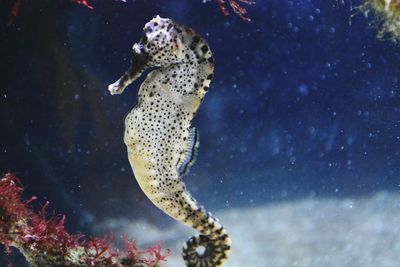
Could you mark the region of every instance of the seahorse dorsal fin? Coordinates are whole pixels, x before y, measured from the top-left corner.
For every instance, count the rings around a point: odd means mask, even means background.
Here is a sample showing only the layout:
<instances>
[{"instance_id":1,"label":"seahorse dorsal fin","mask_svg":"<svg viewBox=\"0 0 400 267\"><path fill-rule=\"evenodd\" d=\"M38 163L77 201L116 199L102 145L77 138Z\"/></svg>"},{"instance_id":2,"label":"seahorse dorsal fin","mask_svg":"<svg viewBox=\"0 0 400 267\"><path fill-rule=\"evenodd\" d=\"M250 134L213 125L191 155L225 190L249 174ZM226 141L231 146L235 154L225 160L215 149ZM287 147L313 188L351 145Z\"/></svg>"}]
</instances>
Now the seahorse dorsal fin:
<instances>
[{"instance_id":1,"label":"seahorse dorsal fin","mask_svg":"<svg viewBox=\"0 0 400 267\"><path fill-rule=\"evenodd\" d=\"M178 163L178 172L180 176L184 176L188 173L190 168L194 163L196 159L198 149L199 145L199 137L198 130L194 127L193 126L190 130L188 141L187 149L184 155L183 160Z\"/></svg>"}]
</instances>

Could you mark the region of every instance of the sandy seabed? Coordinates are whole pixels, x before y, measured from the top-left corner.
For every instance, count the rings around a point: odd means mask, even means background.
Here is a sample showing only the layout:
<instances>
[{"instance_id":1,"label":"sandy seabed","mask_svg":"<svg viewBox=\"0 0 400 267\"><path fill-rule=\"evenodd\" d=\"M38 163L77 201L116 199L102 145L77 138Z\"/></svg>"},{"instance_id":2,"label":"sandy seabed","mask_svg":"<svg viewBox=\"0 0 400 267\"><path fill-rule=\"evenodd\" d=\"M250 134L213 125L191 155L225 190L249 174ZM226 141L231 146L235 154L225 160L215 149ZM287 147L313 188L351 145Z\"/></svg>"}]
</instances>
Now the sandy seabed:
<instances>
[{"instance_id":1,"label":"sandy seabed","mask_svg":"<svg viewBox=\"0 0 400 267\"><path fill-rule=\"evenodd\" d=\"M321 199L315 198L275 204L270 204L253 208L231 209L215 213L232 237L232 253L226 267L373 267L400 267L400 194L381 192L371 196L354 199ZM164 246L171 248L172 254L168 259L167 267L184 267L180 253L183 242L195 233L188 228L176 222L166 229L161 229L142 221L131 221L114 219L104 222L103 227L113 231L117 234L124 232L138 240L143 244L156 243L160 240L164 240Z\"/></svg>"}]
</instances>

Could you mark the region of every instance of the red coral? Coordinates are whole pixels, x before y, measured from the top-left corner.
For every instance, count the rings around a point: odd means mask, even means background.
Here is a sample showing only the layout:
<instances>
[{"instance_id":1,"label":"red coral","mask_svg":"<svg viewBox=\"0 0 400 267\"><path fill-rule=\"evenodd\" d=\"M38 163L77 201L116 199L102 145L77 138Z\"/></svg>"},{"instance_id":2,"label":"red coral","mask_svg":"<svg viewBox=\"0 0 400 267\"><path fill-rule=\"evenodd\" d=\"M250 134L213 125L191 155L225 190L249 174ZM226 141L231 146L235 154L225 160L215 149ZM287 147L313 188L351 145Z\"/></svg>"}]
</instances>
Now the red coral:
<instances>
[{"instance_id":1,"label":"red coral","mask_svg":"<svg viewBox=\"0 0 400 267\"><path fill-rule=\"evenodd\" d=\"M10 233L14 231L15 225L19 222L29 217L31 213L26 207L27 204L21 201L21 196L24 189L21 184L20 180L14 175L10 174L6 174L3 179L0 180L0 243L3 243L6 247L7 250L10 244L11 244Z\"/></svg>"},{"instance_id":2,"label":"red coral","mask_svg":"<svg viewBox=\"0 0 400 267\"><path fill-rule=\"evenodd\" d=\"M143 253L143 252L137 245L135 241L130 241L125 234L124 236L123 234L122 239L123 240L125 247L126 257L131 263L135 262L140 258Z\"/></svg>"},{"instance_id":3,"label":"red coral","mask_svg":"<svg viewBox=\"0 0 400 267\"><path fill-rule=\"evenodd\" d=\"M94 8L90 5L89 0L72 0L72 2L74 2L78 4L81 4L90 9L92 9Z\"/></svg>"},{"instance_id":4,"label":"red coral","mask_svg":"<svg viewBox=\"0 0 400 267\"><path fill-rule=\"evenodd\" d=\"M39 214L32 214L30 223L25 226L21 227L20 232L18 236L24 244L24 246L37 251L43 251L59 253L66 256L67 251L80 245L79 240L84 236L80 235L70 235L66 230L64 226L66 217L65 215L61 216L54 216L46 220L45 211L46 208L49 204L48 200L42 207Z\"/></svg>"},{"instance_id":5,"label":"red coral","mask_svg":"<svg viewBox=\"0 0 400 267\"><path fill-rule=\"evenodd\" d=\"M161 240L158 244L152 247L149 247L146 252L149 256L146 263L147 264L150 266L157 266L157 264L161 261L166 261L166 258L171 255L170 250L167 249L165 253L166 254L163 254L161 253L162 249L162 242Z\"/></svg>"},{"instance_id":6,"label":"red coral","mask_svg":"<svg viewBox=\"0 0 400 267\"><path fill-rule=\"evenodd\" d=\"M144 264L150 267L154 267L158 265L161 261L166 261L166 258L171 255L169 248L162 254L162 240L157 245L150 247L145 251L141 250L134 241L129 241L126 236L122 236L125 246L125 252L127 257L130 263L140 264Z\"/></svg>"},{"instance_id":7,"label":"red coral","mask_svg":"<svg viewBox=\"0 0 400 267\"><path fill-rule=\"evenodd\" d=\"M10 13L11 13L11 18L10 22L12 22L13 19L18 16L21 4L21 0L14 0L13 6ZM90 9L93 9L93 6L90 5L90 0L70 0L75 3L80 4ZM125 0L120 0L123 1L125 2Z\"/></svg>"},{"instance_id":8,"label":"red coral","mask_svg":"<svg viewBox=\"0 0 400 267\"><path fill-rule=\"evenodd\" d=\"M236 13L242 20L247 21L248 21L252 20L245 14L247 14L247 10L241 6L238 2L251 5L251 4L255 4L255 2L250 0L215 0L218 4L221 10L224 15L229 15L229 12L225 6L226 2L224 1L227 1L231 7L235 14ZM17 15L18 17L21 1L22 0L14 0L14 3L11 12L12 19L11 17L10 23ZM94 9L92 5L90 4L90 0L69 0L75 3L80 4L90 9ZM114 0L117 1L126 2L126 0ZM203 2L207 2L212 0L203 0Z\"/></svg>"},{"instance_id":9,"label":"red coral","mask_svg":"<svg viewBox=\"0 0 400 267\"><path fill-rule=\"evenodd\" d=\"M242 7L234 0L227 0L229 4L233 10L242 20L247 21L251 21L251 19L245 15L248 13L246 9ZM225 0L216 0L223 14L227 16L229 13L225 6ZM250 0L238 0L239 2L251 5L251 4L255 4L255 2Z\"/></svg>"},{"instance_id":10,"label":"red coral","mask_svg":"<svg viewBox=\"0 0 400 267\"><path fill-rule=\"evenodd\" d=\"M92 238L85 242L83 235L75 235L69 234L65 228L65 222L66 216L54 215L47 219L45 212L50 202L46 202L36 214L29 204L37 198L33 197L26 201L22 201L22 193L24 189L19 179L15 175L7 174L0 180L0 241L6 248L6 254L10 253L10 246L13 246L20 250L30 263L35 266L81 266L85 267L98 266L108 267L139 266L155 267L160 261L164 261L170 254L168 249L163 255L161 242L155 246L151 247L144 251L139 248L134 241L130 241L124 236L122 238L125 244L125 250L119 251L112 246L113 236L100 238ZM74 253L76 257L71 257Z\"/></svg>"},{"instance_id":11,"label":"red coral","mask_svg":"<svg viewBox=\"0 0 400 267\"><path fill-rule=\"evenodd\" d=\"M11 15L14 17L16 17L18 15L20 6L20 0L15 0L11 11Z\"/></svg>"},{"instance_id":12,"label":"red coral","mask_svg":"<svg viewBox=\"0 0 400 267\"><path fill-rule=\"evenodd\" d=\"M117 254L116 250L111 247L111 245L113 238L113 234L111 234L109 240L105 234L102 239L98 238L91 238L88 243L84 248L86 255L86 263L90 266L118 266L112 260L116 258Z\"/></svg>"}]
</instances>

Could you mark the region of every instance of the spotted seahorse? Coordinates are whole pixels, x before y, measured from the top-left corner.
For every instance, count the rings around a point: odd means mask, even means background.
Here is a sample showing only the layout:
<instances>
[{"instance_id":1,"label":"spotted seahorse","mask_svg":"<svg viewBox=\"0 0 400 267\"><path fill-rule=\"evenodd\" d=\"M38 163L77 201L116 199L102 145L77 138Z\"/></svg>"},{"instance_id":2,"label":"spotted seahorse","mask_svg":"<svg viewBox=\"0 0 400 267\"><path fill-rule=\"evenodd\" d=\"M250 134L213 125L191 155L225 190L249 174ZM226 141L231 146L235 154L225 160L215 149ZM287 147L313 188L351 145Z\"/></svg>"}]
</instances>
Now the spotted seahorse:
<instances>
[{"instance_id":1,"label":"spotted seahorse","mask_svg":"<svg viewBox=\"0 0 400 267\"><path fill-rule=\"evenodd\" d=\"M202 101L209 88L213 76L214 64L212 53L206 41L190 28L182 25L171 19L164 19L157 16L145 25L142 39L133 45L133 53L130 69L108 88L111 94L119 94L148 68L153 68L141 85L138 94L138 102L125 118L125 126L124 141L127 147L128 157L135 176L142 190L153 203L170 216L199 231L200 235L190 238L183 246L182 254L187 267L215 267L222 266L229 257L231 241L226 231L217 219L196 202L187 190L182 178L194 162L199 144L198 131L190 125ZM200 252L199 247L204 248L204 252Z\"/></svg>"}]
</instances>

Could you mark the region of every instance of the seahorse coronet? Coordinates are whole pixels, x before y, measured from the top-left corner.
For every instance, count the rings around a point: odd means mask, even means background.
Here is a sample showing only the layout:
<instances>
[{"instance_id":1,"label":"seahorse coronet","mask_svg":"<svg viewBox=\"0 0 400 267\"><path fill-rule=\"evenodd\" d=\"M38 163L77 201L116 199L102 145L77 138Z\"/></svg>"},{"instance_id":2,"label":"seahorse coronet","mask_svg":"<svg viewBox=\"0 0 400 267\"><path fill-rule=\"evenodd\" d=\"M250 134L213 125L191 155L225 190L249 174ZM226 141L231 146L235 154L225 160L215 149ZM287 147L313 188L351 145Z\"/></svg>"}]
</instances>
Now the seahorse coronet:
<instances>
[{"instance_id":1,"label":"seahorse coronet","mask_svg":"<svg viewBox=\"0 0 400 267\"><path fill-rule=\"evenodd\" d=\"M128 158L139 186L151 201L168 215L200 232L200 235L191 238L184 244L182 254L187 267L218 267L223 265L229 256L231 243L230 237L219 221L210 213L200 206L187 190L182 179L194 162L199 144L199 138L198 131L191 124L204 97L208 90L213 77L214 63L212 53L208 44L200 35L190 28L182 25L171 19L166 19L156 16L144 26L144 33L140 41L133 45L131 65L127 72L115 82L108 87L111 94L120 94L147 69L156 67L147 76L141 85L138 94L138 102L125 118L125 126L124 141L127 147ZM206 250L201 253L197 252L197 247L202 247Z\"/></svg>"}]
</instances>

